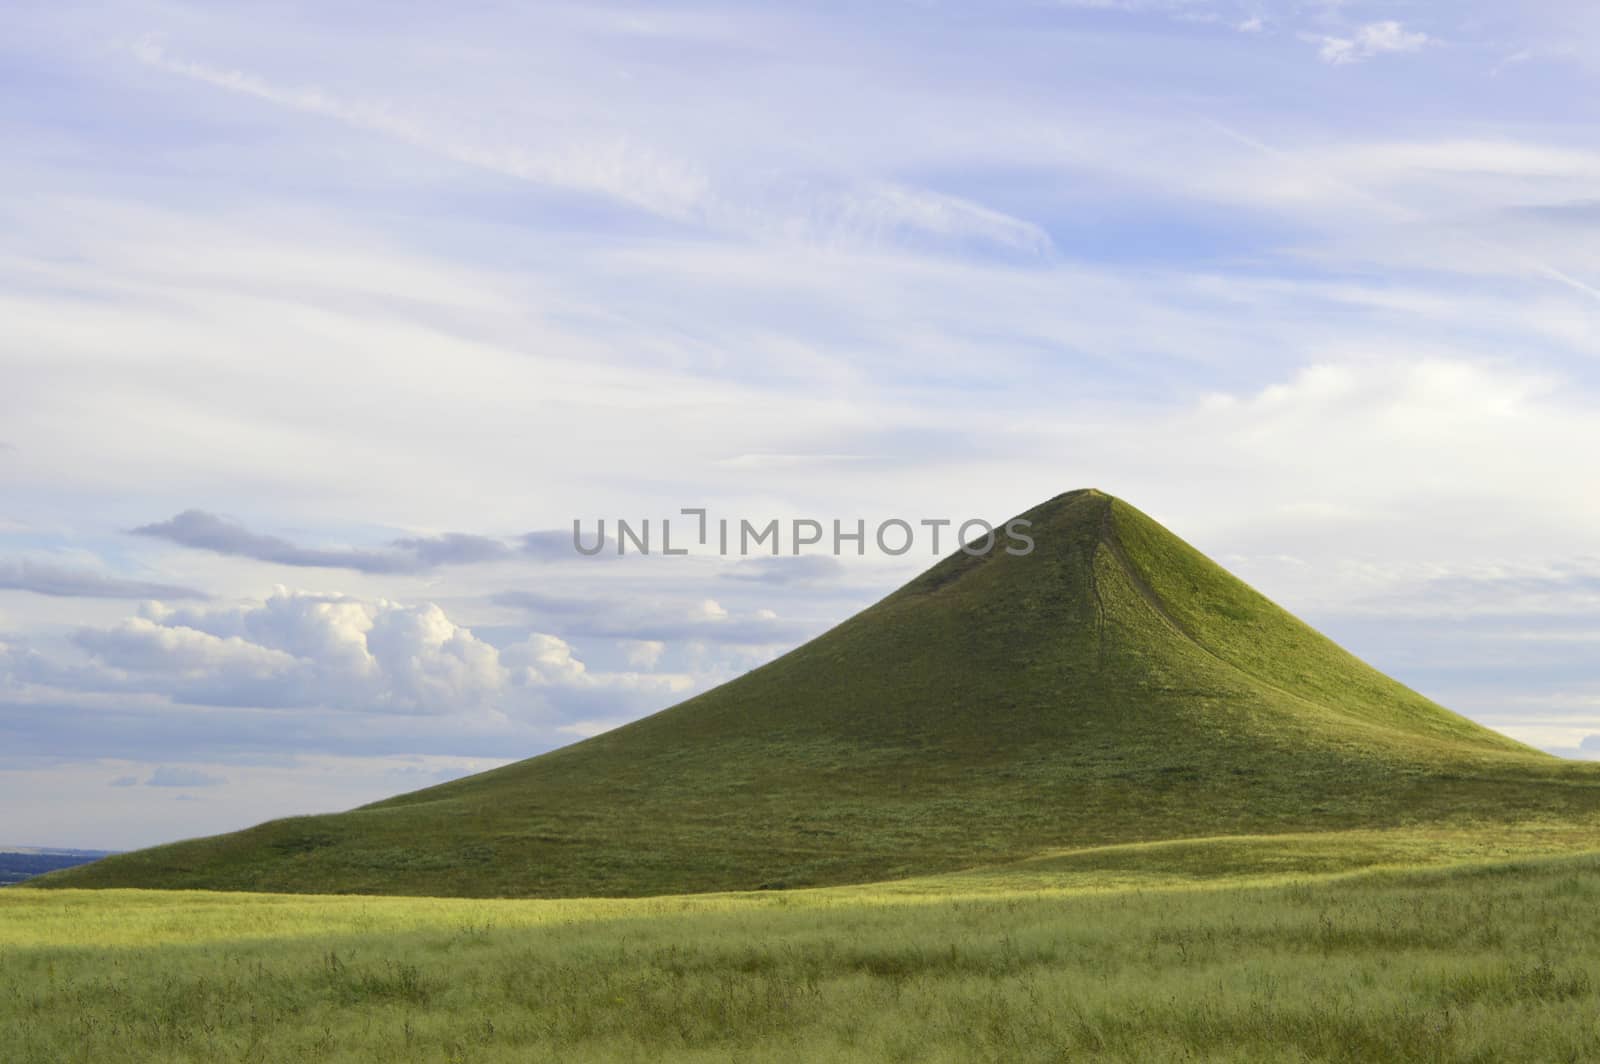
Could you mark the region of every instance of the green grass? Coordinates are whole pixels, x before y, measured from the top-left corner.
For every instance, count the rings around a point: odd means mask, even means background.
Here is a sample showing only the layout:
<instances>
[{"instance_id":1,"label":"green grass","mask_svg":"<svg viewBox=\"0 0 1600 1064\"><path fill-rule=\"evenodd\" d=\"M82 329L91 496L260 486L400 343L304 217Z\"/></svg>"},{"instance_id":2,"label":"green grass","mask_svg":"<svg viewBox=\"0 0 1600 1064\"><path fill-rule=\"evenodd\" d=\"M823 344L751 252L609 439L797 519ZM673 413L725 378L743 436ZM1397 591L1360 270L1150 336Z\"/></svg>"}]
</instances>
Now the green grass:
<instances>
[{"instance_id":1,"label":"green grass","mask_svg":"<svg viewBox=\"0 0 1600 1064\"><path fill-rule=\"evenodd\" d=\"M1043 857L1018 866L849 888L632 899L520 900L342 897L128 891L0 890L0 1044L7 1064L65 1061L1028 1061L1576 1061L1600 1058L1600 852L1549 853L1595 845L1594 830L1546 823L1513 830L1399 830L1121 846Z\"/></svg>"},{"instance_id":2,"label":"green grass","mask_svg":"<svg viewBox=\"0 0 1600 1064\"><path fill-rule=\"evenodd\" d=\"M282 820L239 833L128 854L45 879L39 885L478 896L620 896L878 881L1015 861L1058 849L1192 837L1514 821L1576 822L1600 812L1600 768L1547 757L1455 715L1369 668L1256 593L1132 507L1094 491L1061 495L1030 512L1037 549L1029 557L953 555L888 598L784 657L699 697L613 732L508 767L343 814Z\"/></svg>"}]
</instances>

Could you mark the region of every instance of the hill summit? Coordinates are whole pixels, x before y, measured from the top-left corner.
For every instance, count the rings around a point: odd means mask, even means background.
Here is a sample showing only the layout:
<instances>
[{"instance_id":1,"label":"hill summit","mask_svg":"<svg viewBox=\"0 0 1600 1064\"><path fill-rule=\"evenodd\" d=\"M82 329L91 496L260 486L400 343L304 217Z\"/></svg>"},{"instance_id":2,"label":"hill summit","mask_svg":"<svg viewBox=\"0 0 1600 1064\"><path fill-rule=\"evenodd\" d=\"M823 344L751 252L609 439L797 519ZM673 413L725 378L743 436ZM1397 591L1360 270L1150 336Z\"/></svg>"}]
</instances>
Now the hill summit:
<instances>
[{"instance_id":1,"label":"hill summit","mask_svg":"<svg viewBox=\"0 0 1600 1064\"><path fill-rule=\"evenodd\" d=\"M43 884L493 896L633 895L867 881L1005 862L1074 847L1183 837L1563 815L1600 808L1600 779L1591 766L1552 759L1456 715L1367 666L1266 599L1130 505L1092 489L1059 495L1025 513L1036 547L1029 555L954 553L891 595L801 647L718 688L611 732L506 767L339 814L278 820L245 831L124 854L46 878Z\"/></svg>"}]
</instances>

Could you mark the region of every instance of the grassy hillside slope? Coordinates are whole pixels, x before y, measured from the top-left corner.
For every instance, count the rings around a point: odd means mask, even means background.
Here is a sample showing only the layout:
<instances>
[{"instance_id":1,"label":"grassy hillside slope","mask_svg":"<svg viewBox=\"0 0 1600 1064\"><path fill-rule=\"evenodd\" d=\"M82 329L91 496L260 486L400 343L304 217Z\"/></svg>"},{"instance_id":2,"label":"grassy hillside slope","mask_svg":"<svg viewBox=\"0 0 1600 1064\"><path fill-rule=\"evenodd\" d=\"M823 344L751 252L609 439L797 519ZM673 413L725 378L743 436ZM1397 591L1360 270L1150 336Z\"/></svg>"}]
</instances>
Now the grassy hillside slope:
<instances>
[{"instance_id":1,"label":"grassy hillside slope","mask_svg":"<svg viewBox=\"0 0 1600 1064\"><path fill-rule=\"evenodd\" d=\"M123 855L41 880L47 886L139 886L491 896L629 895L870 881L1022 859L1053 849L1185 837L1490 820L1572 820L1600 808L1600 770L1547 757L1453 714L1366 666L1256 593L1131 506L1092 490L1061 495L1027 513L1037 546L1029 556L954 554L894 594L797 650L728 684L626 727L514 765L342 814L280 820L242 832Z\"/></svg>"}]
</instances>

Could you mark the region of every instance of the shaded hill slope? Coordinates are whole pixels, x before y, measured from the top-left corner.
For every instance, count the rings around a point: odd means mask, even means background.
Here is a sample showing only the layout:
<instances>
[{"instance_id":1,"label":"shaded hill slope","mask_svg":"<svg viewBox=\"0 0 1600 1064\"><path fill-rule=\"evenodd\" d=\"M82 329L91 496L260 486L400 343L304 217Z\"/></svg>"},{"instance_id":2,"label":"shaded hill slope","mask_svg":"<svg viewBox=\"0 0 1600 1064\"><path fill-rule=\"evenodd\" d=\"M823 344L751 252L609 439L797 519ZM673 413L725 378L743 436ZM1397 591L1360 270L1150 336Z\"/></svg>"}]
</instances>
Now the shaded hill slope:
<instances>
[{"instance_id":1,"label":"shaded hill slope","mask_svg":"<svg viewBox=\"0 0 1600 1064\"><path fill-rule=\"evenodd\" d=\"M1600 770L1543 755L1452 713L1370 668L1274 605L1131 506L1096 491L1064 494L1028 512L1037 546L1029 556L955 554L875 605L800 648L723 686L633 724L517 764L345 813L274 821L243 832L122 855L43 879L43 885L485 895L622 895L865 881L1008 861L1070 847L1206 835L1333 829L1418 822L1561 818L1600 809Z\"/></svg>"}]
</instances>

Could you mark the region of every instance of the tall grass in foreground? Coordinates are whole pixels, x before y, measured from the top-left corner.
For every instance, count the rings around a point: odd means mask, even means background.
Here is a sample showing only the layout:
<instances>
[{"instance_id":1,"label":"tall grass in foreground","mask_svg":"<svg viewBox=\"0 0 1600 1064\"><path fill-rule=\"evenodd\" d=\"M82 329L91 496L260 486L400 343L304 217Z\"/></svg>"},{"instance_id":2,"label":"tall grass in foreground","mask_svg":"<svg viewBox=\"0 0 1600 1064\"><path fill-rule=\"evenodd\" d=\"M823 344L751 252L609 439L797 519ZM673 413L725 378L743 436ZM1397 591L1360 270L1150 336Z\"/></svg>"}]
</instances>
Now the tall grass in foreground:
<instances>
[{"instance_id":1,"label":"tall grass in foreground","mask_svg":"<svg viewBox=\"0 0 1600 1064\"><path fill-rule=\"evenodd\" d=\"M1437 870L1385 872L1280 885L905 897L872 889L625 901L513 902L9 890L0 893L0 1058L12 1064L65 1061L766 1061L1365 1060L1574 1061L1600 1059L1600 855Z\"/></svg>"}]
</instances>

